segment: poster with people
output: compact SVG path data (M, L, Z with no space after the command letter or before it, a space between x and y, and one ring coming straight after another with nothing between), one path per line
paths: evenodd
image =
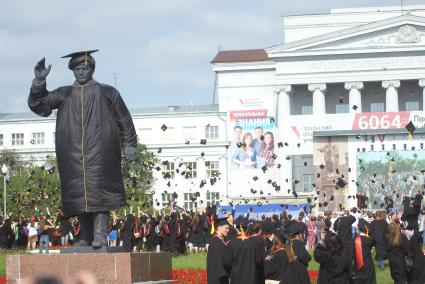
M231 165L232 169L264 169L273 168L276 164L277 157L275 147L275 120L273 116L270 116L267 109L259 109L253 110L230 111L230 121L233 128L233 133L230 145L230 151Z

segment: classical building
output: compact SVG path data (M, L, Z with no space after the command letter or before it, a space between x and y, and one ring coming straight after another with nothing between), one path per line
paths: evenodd
M369 206L377 208L385 206L384 197L390 197L399 203L402 197L422 188L423 177L418 168L423 166L420 161L423 145L425 66L425 6L408 6L402 10L398 7L335 9L328 14L302 15L284 17L284 43L263 49L220 51L212 61L213 69L217 76L220 111L228 113L228 136L233 137L233 126L243 125L248 117L268 117L275 121L274 129L275 139L281 146L276 149L276 162L280 167L266 172L262 183L257 186L252 178L253 170L230 170L229 181L232 185L232 197L238 197L242 191L250 195L249 187L261 187L264 194L272 194L274 200L284 199L293 189L299 197L311 195L321 208L334 209L340 207L357 205L357 190L369 199ZM280 191L272 191L264 180L275 181L280 185ZM413 137L409 135L406 126L411 121L416 128ZM242 119L233 117L234 112L244 110ZM374 168L374 163L385 163L380 171ZM406 166L414 164L413 169Z
M284 39L282 44L262 49L221 51L211 61L213 70L217 75L218 105L192 106L174 106L158 108L133 109L132 114L139 139L161 160L160 168L154 171L156 179L152 192L155 207L167 206L170 199L176 200L177 205L191 209L213 203L232 204L315 203L323 210L336 210L360 204L365 198L369 207L378 208L388 206L393 201L398 206L404 196L411 196L423 188L425 168L424 94L425 76L425 6L407 6L402 10L398 7L335 9L326 14L288 16L283 18ZM19 114L0 114L0 147L15 149L26 156L42 160L45 155L54 153L55 117L41 118L29 113Z

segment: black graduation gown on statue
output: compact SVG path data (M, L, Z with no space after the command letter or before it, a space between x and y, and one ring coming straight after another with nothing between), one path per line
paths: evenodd
M231 270L233 257L232 253L232 249L226 244L217 236L212 236L209 240L209 246L207 256L207 276L208 284L229 284L229 277Z
M349 260L344 256L342 254L338 255L331 255L329 251L322 244L318 244L314 252L314 258L320 265L318 280L317 284L350 284L349 270Z
M297 260L289 264L288 258L284 250L279 250L273 253L271 259L266 259L264 265L265 278L270 280L274 280L281 281L280 283L284 284L288 283L293 284L309 284L310 282L308 271L306 269L303 264L302 264Z
M383 260L387 258L387 250L386 237L388 233L388 223L384 220L380 220L376 219L371 222L370 227L370 236L374 239L375 243L376 260L380 260L379 259Z
M258 277L256 251L253 240L251 239L245 239L237 238L230 241L229 246L232 250L233 258L231 271L230 278L232 284L257 284Z
M355 238L350 242L350 249L351 257L350 259L354 261L354 275L356 279L354 283L365 284L376 284L376 276L374 264L371 252L372 248L375 244L374 240L367 236L362 235L358 235L361 239L362 252L363 262L363 267L359 271L358 267L356 255Z
M413 269L407 272L408 284L425 284L425 256L422 250L422 238L418 232L415 232L413 236L409 239L409 252L413 259Z
M309 253L306 249L304 243L300 240L293 240L292 243L294 253L297 257L298 261L302 263L305 267L308 267L309 262L311 261L311 257Z
M83 87L77 83L69 86L60 87L52 91L47 91L46 82L34 80L28 99L28 106L35 113L44 117L49 116L57 108L55 140L57 159L61 184L62 205L65 216L73 216L88 212L96 212L109 211L126 205L126 199L121 169L121 147L137 147L137 141L136 132L129 112L118 91L113 87L91 80Z
M405 257L409 251L409 244L407 239L405 235L401 234L400 245L395 247L388 248L388 254L387 252L389 264L391 276L395 283L406 283L407 278L405 264Z

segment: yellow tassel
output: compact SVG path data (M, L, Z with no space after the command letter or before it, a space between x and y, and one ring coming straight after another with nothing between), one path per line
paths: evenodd
M241 237L243 241L244 239L245 241L246 237L245 233L242 227L241 228Z
M87 67L88 62L87 55L87 51L85 54L85 64Z
M413 140L413 136L412 133L409 132L408 135L408 140L412 141Z
M213 235L215 232L214 222L213 220L210 234Z

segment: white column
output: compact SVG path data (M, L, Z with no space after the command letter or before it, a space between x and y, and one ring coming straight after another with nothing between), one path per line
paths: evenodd
M281 121L280 117L286 116L286 117L290 115L290 109L291 111L290 104L290 94L292 90L292 86L290 85L281 85L277 86L276 91L275 91L278 96L278 121Z
M320 83L318 84L309 84L308 86L308 90L313 93L313 114L316 115L321 115L326 113L325 100L325 96L326 84L324 83Z
M422 100L423 100L422 110L425 110L425 87L424 89L425 85L425 79L419 79L419 86L423 88L423 96Z
M386 112L397 112L399 111L398 102L398 93L397 88L401 87L400 86L400 81L398 80L390 80L386 81L382 81L382 87L386 89Z
M361 92L360 91L363 87L363 82L346 82L344 86L346 90L349 90L349 103L350 113L354 113L358 112L358 113L362 112ZM353 109L354 104L356 107L357 105L357 109Z

